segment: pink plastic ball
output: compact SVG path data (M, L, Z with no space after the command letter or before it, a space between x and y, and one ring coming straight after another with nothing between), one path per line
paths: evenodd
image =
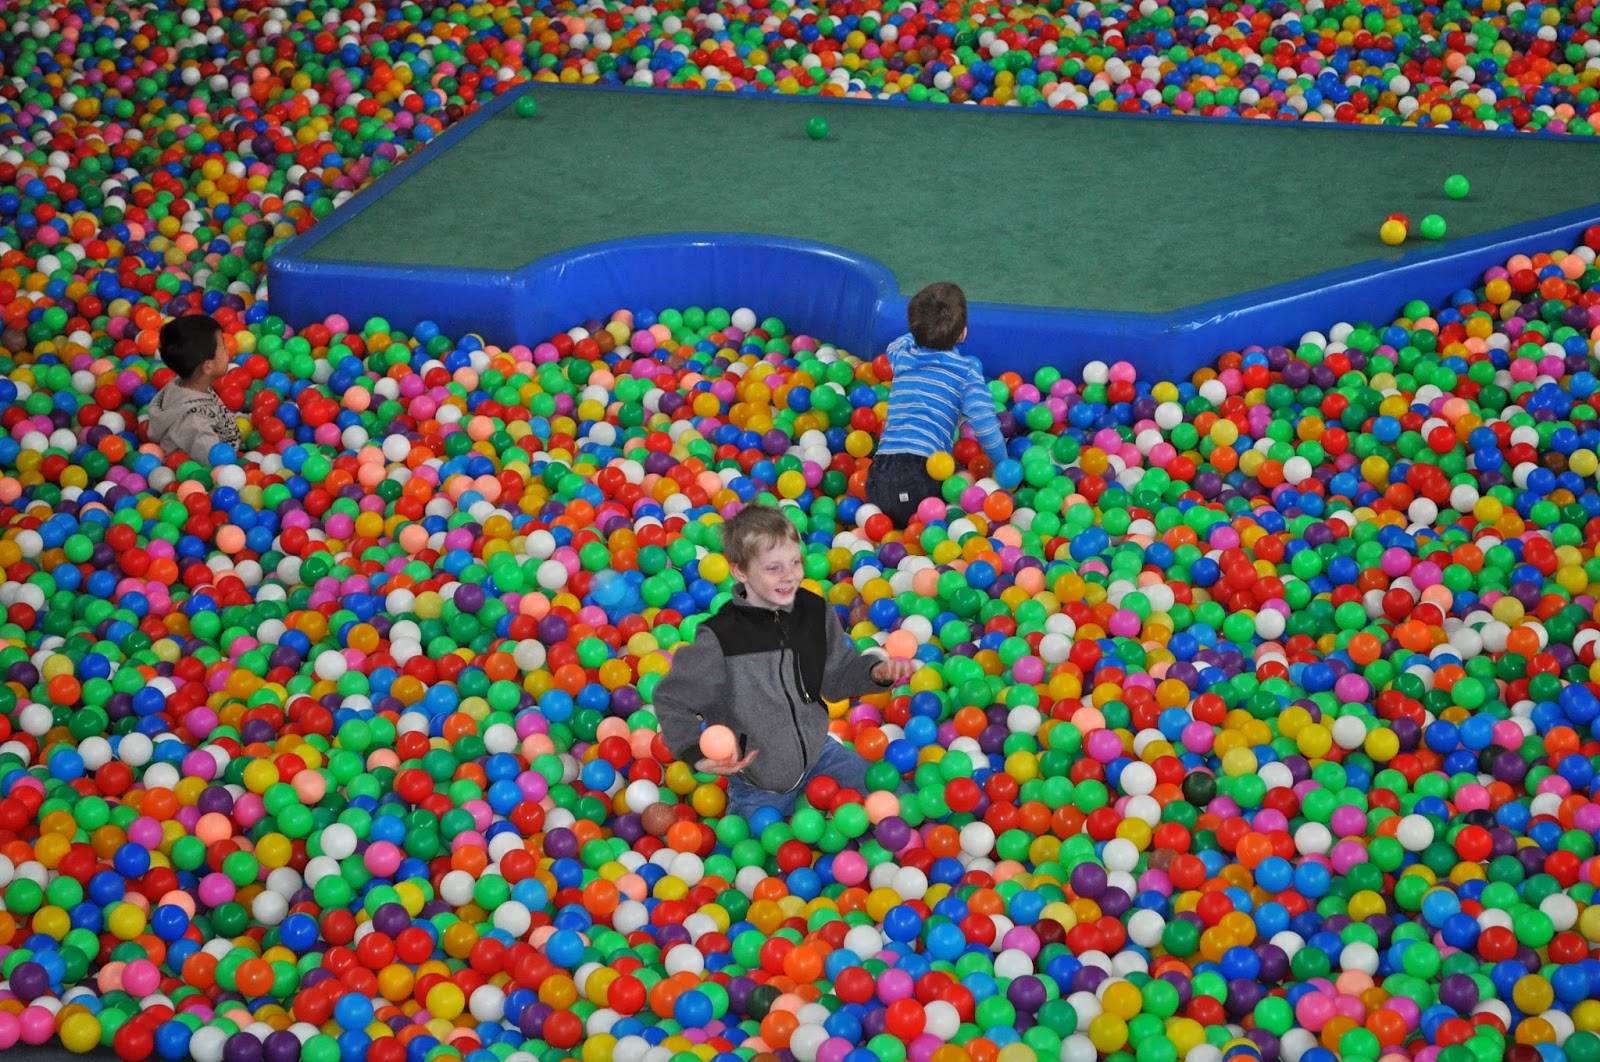
M868 868L865 858L857 851L845 851L837 854L834 859L832 872L835 879L846 886L852 886L858 884L866 879Z

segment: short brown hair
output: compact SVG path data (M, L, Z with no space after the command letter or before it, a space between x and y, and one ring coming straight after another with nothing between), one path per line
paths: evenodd
M760 553L786 541L800 543L799 531L779 509L764 505L748 505L721 526L721 536L724 556L731 566L743 569Z
M907 315L909 327L914 341L921 347L944 350L952 349L960 342L967 325L967 301L964 292L958 285L948 282L938 282L929 285L915 294L908 304Z

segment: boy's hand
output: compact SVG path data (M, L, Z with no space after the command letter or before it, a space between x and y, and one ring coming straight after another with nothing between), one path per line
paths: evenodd
M880 684L898 686L909 680L921 666L917 661L902 659L889 659L876 666L871 673L874 680Z
M726 776L730 776L737 773L747 767L756 755L757 750L752 750L741 759L728 758L724 760L700 759L695 765L697 772Z

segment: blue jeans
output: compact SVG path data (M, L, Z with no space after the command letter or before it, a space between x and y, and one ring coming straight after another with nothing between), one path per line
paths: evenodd
M824 776L834 779L841 788L850 788L863 793L866 788L865 777L869 764L856 751L829 737L820 755L794 789L785 793L763 790L751 785L735 775L729 777L727 789L728 804L727 813L749 819L759 808L772 807L786 818L793 812L799 796L814 778Z

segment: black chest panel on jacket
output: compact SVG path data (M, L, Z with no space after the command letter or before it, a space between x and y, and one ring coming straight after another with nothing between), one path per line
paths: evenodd
M757 608L734 599L726 603L707 623L718 639L725 658L788 651L794 667L796 684L808 701L820 702L827 652L827 629L823 624L837 622L829 607L820 597L806 590L796 592L793 607L788 611Z

